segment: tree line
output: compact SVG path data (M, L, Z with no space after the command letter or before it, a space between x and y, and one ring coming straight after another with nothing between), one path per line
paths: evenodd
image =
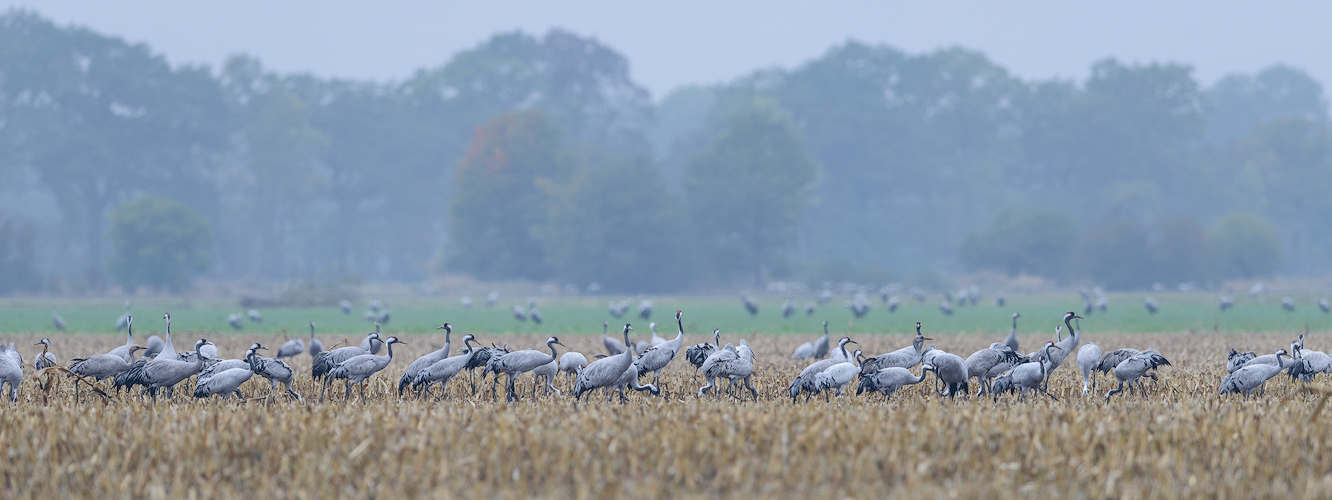
M400 81L359 81L275 72L251 56L235 55L218 68L170 64L151 48L14 9L0 17L0 174L6 181L0 208L0 288L25 290L110 286L180 288L197 274L220 280L292 280L328 274L412 282L447 273L585 284L623 292L696 290L780 279L878 281L917 279L985 269L1126 288L1176 280L1202 282L1275 273L1325 275L1332 252L1332 199L1320 193L1332 180L1326 99L1321 85L1299 69L1279 65L1203 85L1185 64L1097 61L1086 80L1023 80L975 51L953 48L918 54L848 41L797 67L758 71L724 83L680 88L656 101L629 76L629 60L597 40L557 29L544 34L501 33ZM178 249L169 259L144 248Z

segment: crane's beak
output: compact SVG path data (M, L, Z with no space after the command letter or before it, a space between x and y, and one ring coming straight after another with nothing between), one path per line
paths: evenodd
M923 340L934 340L931 338L927 337L923 337Z
M264 346L260 346L256 349L263 350L268 350L268 348Z
M853 343L858 345L858 342L857 342L853 340L848 340L848 343Z

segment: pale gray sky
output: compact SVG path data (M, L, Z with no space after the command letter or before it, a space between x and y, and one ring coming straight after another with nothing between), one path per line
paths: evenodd
M73 23L150 45L176 63L204 62L216 65L231 53L246 52L257 56L274 69L353 78L402 79L423 66L440 64L455 52L473 46L495 32L519 29L538 34L556 26L594 37L625 54L631 60L633 76L658 98L680 84L721 82L765 66L794 66L849 38L892 45L915 53L953 44L980 50L1021 77L1083 77L1092 62L1111 55L1128 61L1176 61L1192 64L1205 84L1229 72L1252 71L1280 62L1303 68L1324 83L1332 82L1332 59L1325 51L1332 46L1332 2L1172 1L1077 2L1073 1L791 2L751 1L592 2L588 1L390 2L236 0L210 3L157 0L0 0L0 9L25 5L62 24Z

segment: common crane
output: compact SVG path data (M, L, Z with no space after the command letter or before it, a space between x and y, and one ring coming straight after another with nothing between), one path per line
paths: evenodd
M243 318L240 313L230 313L227 318L228 324L236 330L240 330L244 328Z
M1024 401L1026 390L1034 390L1045 394L1056 401L1059 400L1042 387L1048 373L1050 351L1055 348L1054 342L1047 341L1042 351L1042 356L1037 360L1019 365L1011 369L996 380L992 390L996 398L999 393L1013 388L1019 391L1019 401Z
M946 316L951 316L954 311L952 306L945 300L941 300L938 304L938 310Z
M1144 308L1152 315L1156 314L1159 310L1158 304L1154 298L1149 296L1144 301Z
M294 357L305 352L306 345L299 337L288 341L280 347L276 354L276 358L280 359L286 357Z
M375 322L375 336L367 336L362 342L360 348L371 354L378 354L385 342L381 338L380 328L383 323L379 322Z
M328 378L335 379L344 379L345 389L345 399L349 400L352 386L359 385L363 403L365 402L364 383L371 376L387 367L393 357L393 350L392 345L396 343L404 343L395 336L390 336L383 344L387 347L387 354L383 356L372 354L364 354L353 357L342 362L328 372Z
M1280 357L1289 354L1285 349L1277 349L1274 354L1278 364L1248 364L1229 374L1221 381L1219 393L1223 395L1229 393L1241 393L1246 400L1252 391L1261 387L1268 380L1280 373Z
M965 362L968 375L977 379L980 389L979 393L985 393L989 391L990 382L993 378L1006 369L1026 361L1023 356L1013 351L1008 345L996 341L987 348L979 350L966 358ZM993 371L1001 365L1007 366L1003 370Z
M1083 384L1082 392L1084 395L1095 388L1096 376L1096 369L1100 362L1103 355L1102 349L1093 342L1089 342L1078 350L1076 361L1079 368L1082 374Z
M694 378L697 381L697 375L702 365L709 356L710 356L718 350L720 330L714 328L714 343L702 343L696 344L686 349L686 359L691 365L695 367Z
M1244 364L1243 366L1262 365L1268 365L1277 367L1282 369L1287 368L1295 363L1292 359L1281 360L1281 355L1273 354L1268 354L1255 357ZM1298 348L1300 342L1294 341L1290 345L1291 350ZM1289 356L1288 351L1283 351L1283 355Z
M451 348L451 323L444 323L435 330L442 329L446 331L446 339L444 344L440 349L426 354L418 358L410 364L400 378L398 389L398 395L401 396L407 387L412 384L422 371L439 361L446 358L450 354Z
M1319 351L1307 350L1298 345L1294 350L1293 364L1288 369L1288 374L1293 378L1306 382L1312 381L1315 374L1322 373L1332 373L1332 358L1325 353Z
M741 299L745 309L751 316L757 316L759 309L759 305L753 298L746 293L741 293Z
M1227 357L1227 372L1231 374L1258 356L1254 351L1252 351L1241 353L1232 348L1230 348Z
M508 374L508 379L506 400L517 400L518 396L515 389L515 382L518 375L535 369L548 363L554 362L559 358L554 345L563 345L556 336L551 336L545 342L551 353L547 355L540 351L534 350L526 350L511 352L495 360L493 370L496 374L496 378L501 373Z
M660 372L675 358L682 345L683 339L682 312L677 310L676 317L679 328L676 338L648 348L635 360L634 364L637 368L636 377L640 377L648 373L653 373L653 386L657 386Z
M53 323L55 328L62 331L66 329L66 323L64 319L52 309L52 317Z
M525 321L528 319L526 311L519 305L512 305L512 314L515 319L519 321Z
M537 389L540 384L539 379L545 378L546 395L553 391L557 396L562 396L562 392L553 386L553 380L558 371L558 360L551 360L550 362L539 366L530 371L533 373L533 396L535 399Z
M1145 396L1146 392L1141 382L1141 377L1148 371L1164 365L1170 365L1169 361L1162 355L1154 349L1148 349L1132 356L1119 363L1113 370L1115 378L1119 382L1119 386L1106 394L1107 403L1111 396L1123 391L1125 383L1128 383L1130 392L1133 392L1132 387L1136 383L1140 392Z
M87 358L73 358L69 367L70 372L82 376L92 378L96 381L114 377L130 369L132 365L125 357L132 357L134 352L144 348L137 345L131 345L124 358L116 353L91 355ZM75 382L76 404L79 400L78 382Z
M115 324L117 331L128 328L129 322L131 315L131 302L127 300L125 303L125 313L118 317Z
M1017 320L1021 314L1015 311L1012 315L1012 327L1007 337L1004 342L1005 345L1015 352L1019 352L1020 350L1017 338Z
M627 351L622 351L618 354L612 355L592 362L578 372L575 382L574 391L575 401L580 399L582 395L596 389L608 387L617 382L626 371L632 367L633 359L632 354ZM623 333L626 343L628 343L628 333L632 328L630 324L626 324ZM608 402L610 398L608 393Z
M487 307L493 307L500 297L500 293L497 289L488 294L486 301L487 301Z
M338 307L340 311L345 315L350 315L353 305L350 300L340 300Z
M193 395L196 398L206 398L212 395L220 395L225 399L234 393L238 399L243 399L243 395L239 390L239 386L250 379L254 373L251 365L247 363L242 366L231 368L212 373L207 377L201 376L195 387ZM254 343L246 353L247 360L254 355L256 347L260 344Z
M844 388L855 376L861 372L861 367L856 364L853 360L832 365L814 376L815 386L816 391L825 393L825 401L830 401L829 390L835 390L837 396L841 396Z
M889 353L882 354L873 358L866 359L862 365L862 373L872 373L891 366L908 368L920 363L922 358L924 342L931 339L923 336L921 332L921 322L916 322L917 335L913 340L912 345Z
M134 349L130 349L134 346L132 335L132 317L126 316L125 325L127 332L127 342L124 346L119 346L110 351L108 354L116 356L124 360L127 365L133 362L133 355ZM144 349L142 346L138 349Z
M782 316L785 318L789 318L798 310L792 298L788 298L781 307Z
M329 380L328 374L343 362L361 355L372 354L366 349L359 346L349 346L323 352L315 357L312 363L312 379L317 380L323 379L323 388L321 392L321 401L326 391ZM378 340L380 334L373 332L367 335L367 341L373 339ZM362 345L367 344L363 341Z
M642 299L639 304L638 311L638 315L641 319L646 320L650 319L651 315L653 311L653 304L650 300Z
M9 391L9 398L11 402L17 402L17 389L22 379L23 374L22 369L22 358L12 343L7 344L0 344L0 396L4 395L4 389L7 384Z
M1325 314L1332 313L1332 304L1325 298L1317 298L1317 304L1320 310Z
M144 358L151 358L155 357L163 350L165 343L162 338L156 335L153 335L148 338L143 355Z
M49 352L50 340L46 338L33 345L39 345L43 346L43 350L40 354L36 356L34 363L34 368L39 371L45 368L56 366L57 362L57 356L53 353Z
M888 367L868 375L862 375L860 384L857 390L857 396L866 391L878 392L884 396L885 401L890 400L892 395L903 387L920 383L926 378L926 373L932 371L933 367L929 365L924 365L919 376L913 375L907 368L895 367Z
M315 322L309 322L310 332L310 340L308 343L308 353L313 358L318 356L323 350L323 343L316 338L315 337Z
M841 354L841 361L837 356L815 362L806 367L791 383L788 388L789 393L794 403L797 397L802 391L808 393L806 401L818 390L814 377L829 367L849 360L858 359L860 351L856 349L855 354L846 351L845 346L849 343L857 343L848 337L843 336L839 341L833 352Z
M258 375L270 381L270 390L275 389L278 383L282 383L288 395L292 396L299 400L303 400L302 396L294 391L291 386L294 378L294 370L284 361L274 358L263 358L258 355L258 350L267 350L256 342L256 348L252 354L247 354L247 359L254 374Z
M160 355L145 364L144 369L144 376L147 383L147 391L156 399L157 389L166 388L168 398L172 397L175 385L184 380L198 373L204 366L204 356L198 356L192 361L183 361L176 359L170 359ZM196 353L209 342L205 339L201 339L196 342L194 349Z
M261 314L258 310L254 309L250 309L246 311L246 315L249 320L253 322L259 323L263 323L263 318Z
M965 392L969 390L968 381L970 377L966 362L961 357L954 354L936 350L927 365L945 385L945 390L943 394L952 398L959 392Z
M656 330L657 322L651 322L649 326L651 333L650 342L650 346L657 346L668 341L659 335Z
M1295 306L1292 297L1283 297L1281 305L1282 309L1288 312L1295 312Z
M587 359L583 354L573 351L568 351L560 357L557 365L558 371L567 375L569 385L571 388L578 371L588 363Z
M628 342L627 335L624 344L617 340L608 336L608 323L603 320L603 344L611 357L625 352Z
M442 359L420 371L412 382L413 388L419 394L423 393L429 394L431 385L437 382L441 382L441 394L435 398L440 399L447 390L448 381L466 368L471 360L480 352L490 352L484 348L470 346L475 339L471 333L463 336L464 348L463 354Z
M792 359L821 359L828 353L830 336L828 330L828 325L826 321L823 322L824 332L823 336L811 341L798 346L793 353Z

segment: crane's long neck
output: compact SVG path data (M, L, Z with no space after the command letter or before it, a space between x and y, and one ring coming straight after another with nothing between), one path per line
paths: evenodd
M849 358L850 356L848 352L845 347L846 343L847 342L839 342L839 346L838 347L841 351L843 354L844 358Z
M312 342L315 338L315 328L313 324L311 324L310 327L310 338Z
M393 343L386 343L387 352L387 356L386 356L390 361L393 357L393 349L392 347Z
M127 340L126 347L133 346L132 333L132 321L127 324Z
M551 361L555 361L557 358L557 354L556 349L554 346L554 342L548 342L547 345L549 349L550 347L551 353Z
M682 319L678 316L677 316L677 320L678 330L677 338L681 338L681 340L683 336L683 332Z
M1041 360L1039 363L1042 378L1046 377L1046 363L1050 362L1051 358L1050 353L1050 348L1054 346L1047 344L1046 348L1044 349L1045 353L1045 360Z
M913 384L922 382L926 378L926 374L929 370L922 368L922 371L921 371L919 376L913 381Z
M719 334L719 330L714 330L714 345L720 347Z
M629 341L628 334L629 329L627 328L623 330L623 335L625 348L625 352L631 357L635 356L635 352L636 346Z
M1070 334L1070 337L1074 339L1075 343L1078 335L1077 333L1071 324L1071 317L1065 317L1065 325Z
M451 329L446 329L446 340L442 350L446 354L450 351L451 345Z

